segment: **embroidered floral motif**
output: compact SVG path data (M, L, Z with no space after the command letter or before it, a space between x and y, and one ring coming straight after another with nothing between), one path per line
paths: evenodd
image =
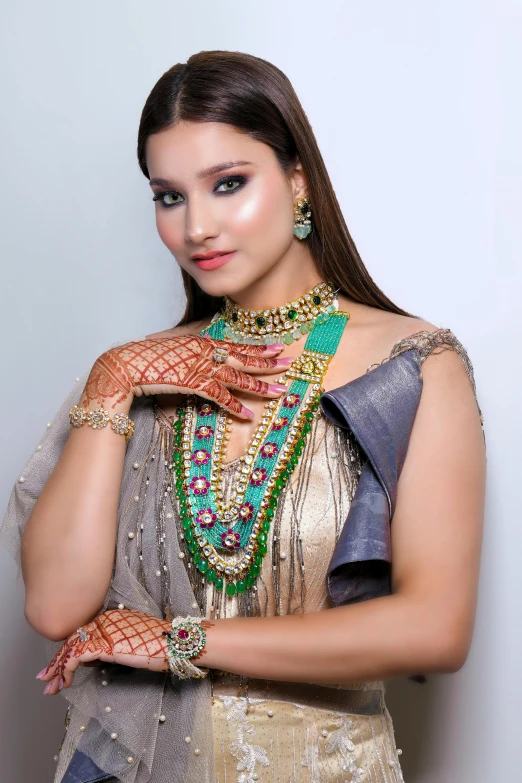
M246 714L246 699L229 696L219 696L227 710L226 719L237 731L237 741L230 744L229 749L233 757L238 759L237 770L241 773L237 779L237 783L255 783L258 777L255 773L256 764L265 767L270 766L266 751L262 746L254 744L249 741L255 733L253 725L249 723Z
M325 745L327 755L338 751L342 757L341 770L351 773L351 783L361 783L361 774L365 770L358 768L355 753L355 746L352 740L353 734L353 721L345 715L339 713L337 725L340 727L328 735Z

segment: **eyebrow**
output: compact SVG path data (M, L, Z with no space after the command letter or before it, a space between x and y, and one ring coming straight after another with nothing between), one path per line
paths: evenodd
M214 175L226 170L243 165L255 165L249 161L227 161L215 165L205 169L197 173L196 176L199 179L203 179ZM150 186L156 185L166 187L173 187L176 185L171 181L160 178L152 178L149 182Z

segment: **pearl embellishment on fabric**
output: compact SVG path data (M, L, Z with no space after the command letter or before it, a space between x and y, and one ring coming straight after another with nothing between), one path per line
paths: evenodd
M170 519L173 517L173 514L170 512L169 511L166 515L167 518Z
M267 714L269 717L273 717L274 713L273 710L269 709L267 712Z
M403 749L397 749L397 755L401 755L403 751L401 750Z
M192 742L191 741L191 737L190 736L186 736L185 738L185 742L188 743Z
M200 750L201 749L197 748L194 750L194 754L196 755L200 755Z
M50 423L49 421L46 426L48 428L50 428L52 425L51 421Z
M76 377L75 380L75 382L79 382L80 378L78 377Z
M128 533L128 537L129 539L133 539L135 536L134 531L133 533L132 531Z
M109 706L106 706L105 708L105 712L110 713L112 710L113 709Z
M25 480L26 479L22 476L20 476L18 480L20 482L18 483L23 483Z
M101 686L106 686L108 685L108 681L107 680L103 680L101 684L103 685Z
M162 722L164 722L166 720L166 716L162 714L159 717L159 721Z
M116 740L118 736L119 735L115 732L111 733L111 738L112 740Z
M286 552L282 552L280 553L280 557L282 560L286 559L287 555Z
M80 727L80 731L85 731L86 729L85 725L81 725Z
M37 449L39 452L42 448L41 444L40 443L37 447Z
M140 466L138 462L134 462L136 463L133 463L133 469L138 470Z
M53 757L56 762L58 759L58 755L56 755Z
M155 572L157 577L161 576L161 572L160 570L156 570L156 572Z
M328 735L328 731L325 729L324 728L321 732L321 733L323 737L327 737Z
M140 498L138 497L140 496L135 496L134 499L135 502L138 502Z
M182 559L185 557L184 553L180 551L178 554L178 556L181 560Z
M118 609L121 610L125 609L125 605L123 603L119 603L121 604L118 604Z
M197 602L193 602L191 606L192 609L198 609L198 605Z
M135 760L134 759L132 756L128 756L127 758L127 762L130 763L131 763Z

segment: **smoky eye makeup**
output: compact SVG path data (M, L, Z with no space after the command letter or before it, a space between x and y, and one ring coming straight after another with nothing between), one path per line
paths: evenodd
M215 183L213 192L218 196L232 194L243 188L250 178L244 175L231 175L219 178ZM165 190L154 195L152 200L157 203L163 208L172 208L183 202L181 201L176 201L173 203L168 203L166 199L169 198L175 199L179 196L182 198L180 193L174 190ZM236 186L220 190L221 186L228 186L233 184Z

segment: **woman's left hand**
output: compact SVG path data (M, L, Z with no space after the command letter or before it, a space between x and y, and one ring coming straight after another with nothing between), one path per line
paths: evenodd
M80 634L76 631L67 638L50 663L37 677L48 684L43 692L54 695L63 688L71 686L75 669L82 663L88 663L97 659L106 662L118 663L136 668L144 668L154 671L168 671L168 665L166 657L167 639L163 632L172 630L171 622L138 611L111 609L96 616L93 620L82 627L87 636L86 641L81 641Z

